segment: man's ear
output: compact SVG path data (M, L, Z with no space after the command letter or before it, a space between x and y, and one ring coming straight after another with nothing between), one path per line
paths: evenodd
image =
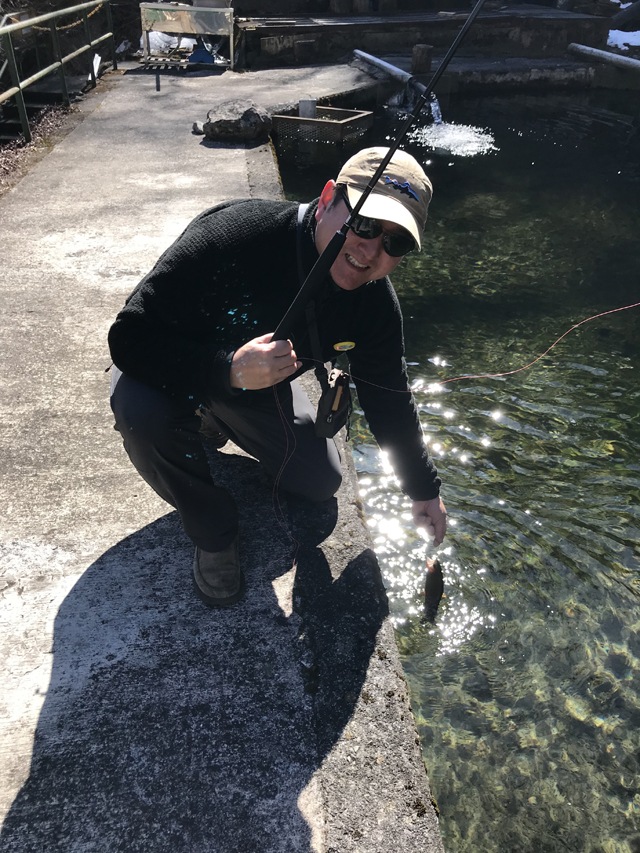
M320 219L333 199L335 190L336 182L333 180L329 180L325 185L320 196L316 213L316 220Z

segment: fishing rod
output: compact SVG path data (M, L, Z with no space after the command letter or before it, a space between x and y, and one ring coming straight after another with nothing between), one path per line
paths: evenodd
M486 0L477 0L467 19L427 85L423 86L414 82L421 94L414 108L405 121L400 130L344 224L334 235L314 265L287 311L273 334L272 340L285 340L289 338L293 327L321 284L325 280L345 241L350 228L399 146L410 127L419 115L460 44L481 10Z

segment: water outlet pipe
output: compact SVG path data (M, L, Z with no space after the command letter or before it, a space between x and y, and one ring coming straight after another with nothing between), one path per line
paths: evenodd
M607 63L620 68L637 71L640 71L640 61L632 58L590 47L585 45L574 43L570 43L567 48L569 52Z
M379 58L354 48L354 56L368 64L373 66L384 72L393 79L395 79L405 84L412 80L412 75L405 71Z

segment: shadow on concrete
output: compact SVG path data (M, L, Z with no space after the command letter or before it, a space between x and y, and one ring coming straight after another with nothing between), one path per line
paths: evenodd
M52 677L36 730L29 776L7 815L0 836L0 848L7 853L38 851L148 851L243 853L256 850L293 853L312 850L313 802L302 814L300 796L350 718L359 695L387 606L375 559L365 550L341 571L331 568L318 544L335 527L336 502L321 508L289 502L290 531L298 544L292 611L280 605L272 582L291 570L291 542L273 520L270 488L254 460L231 456L225 464L249 532L245 550L249 588L245 602L228 610L210 611L192 595L190 571L191 549L173 512L116 543L86 570L67 595L54 620Z
M257 141L253 140L241 141L219 141L213 140L203 137L199 143L202 147L212 149L235 149L251 151L259 149L268 143L268 139Z
M203 77L220 77L229 69L228 66L216 65L207 66L206 68L200 67L196 69L195 67L190 68L176 65L172 66L169 64L162 68L162 58L157 58L155 65L153 61L147 66L142 64L131 67L126 65L122 70L123 74L136 76L146 76L151 77L155 76L168 77L190 78Z

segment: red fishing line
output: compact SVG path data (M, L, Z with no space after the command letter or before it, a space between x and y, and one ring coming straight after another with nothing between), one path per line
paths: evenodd
M558 337L544 352L525 365L508 371L493 373L467 374L445 379L434 380L432 385L443 385L462 380L489 378L497 378L512 375L525 370L531 367L547 355L570 333L581 326L589 322L611 314L634 308L640 307L640 302L608 310L588 317L575 324ZM399 393L411 393L411 391L398 390L379 385L350 374L355 379L378 388ZM315 361L309 358L304 360Z
M442 380L437 380L435 384L445 384L466 379L495 378L512 375L525 370L531 367L551 352L555 346L573 331L586 323L608 315L640 306L640 302L602 312L586 318L577 323L568 329L549 346L545 351L530 362L518 368L512 370L496 373L474 374L464 375Z

